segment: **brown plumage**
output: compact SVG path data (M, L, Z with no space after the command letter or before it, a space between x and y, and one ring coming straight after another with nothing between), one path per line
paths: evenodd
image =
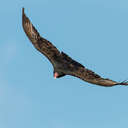
M54 77L57 78L62 77L66 75L71 75L79 78L87 82L98 85L102 86L109 87L117 85L128 85L128 82L126 81L122 82L118 82L108 79L103 78L97 74L90 70L86 68L82 65L71 58L66 54L64 52L60 52L52 43L40 36L40 35L36 29L32 24L31 22L25 14L24 11L24 7L22 10L22 22L23 28L25 32L29 39L32 43L36 49L46 56L53 65L54 69Z

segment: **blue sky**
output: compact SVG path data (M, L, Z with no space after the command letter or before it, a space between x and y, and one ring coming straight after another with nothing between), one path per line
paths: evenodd
M27 38L22 28L21 19L21 11L22 7L25 7L25 12L42 36L53 42L58 49L65 52L73 58L81 63L86 67L93 70L97 73L106 78L110 78L117 81L128 79L128 61L127 57L128 53L128 0L49 0L37 0L33 1L27 0L15 0L11 1L3 0L0 5L0 14L1 18L0 31L1 35L0 52L1 63L0 64L0 128L54 128L99 128L122 128L128 128L128 99L128 87L118 86L110 88L106 88L90 84L71 76L67 76L56 80L54 80L52 66L49 61L34 48Z

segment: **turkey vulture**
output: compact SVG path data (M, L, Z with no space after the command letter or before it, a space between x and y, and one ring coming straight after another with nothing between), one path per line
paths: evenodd
M62 77L66 75L69 75L77 77L87 82L98 85L102 86L109 87L117 85L128 85L128 81L118 82L112 80L103 78L97 74L92 71L88 69L78 62L77 62L71 58L66 54L64 52L60 52L53 44L44 38L40 36L40 35L29 19L25 14L24 11L24 7L22 10L22 24L24 31L29 39L32 43L36 49L46 56L52 64L54 68L54 78L58 78Z

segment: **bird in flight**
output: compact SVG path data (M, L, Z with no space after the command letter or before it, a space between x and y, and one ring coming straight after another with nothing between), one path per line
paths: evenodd
M54 69L53 74L54 74L54 78L58 78L62 77L66 75L69 75L77 77L89 83L90 83L106 87L109 87L117 85L128 85L128 81L118 82L114 81L109 79L103 78L99 75L88 69L78 62L74 60L65 53L64 52L60 52L51 42L40 36L39 32L38 32L29 19L25 14L24 9L23 7L22 9L22 24L24 31L29 39L37 50L47 57L52 64Z

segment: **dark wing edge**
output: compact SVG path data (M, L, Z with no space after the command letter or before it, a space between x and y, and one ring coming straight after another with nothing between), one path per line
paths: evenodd
M90 83L106 87L111 87L117 85L128 85L128 81L118 82L108 79L102 78L101 76L90 70L82 67L78 67L80 68L77 68L77 70L75 70L69 73L68 75L71 75L79 78L89 83Z
M22 8L22 24L24 31L29 39L37 50L39 51L47 57L54 66L55 61L54 63L56 57L60 55L60 53L58 49L54 46L53 46L51 42L50 42L44 38L40 36L40 35L29 19L25 14L24 12L24 8Z

